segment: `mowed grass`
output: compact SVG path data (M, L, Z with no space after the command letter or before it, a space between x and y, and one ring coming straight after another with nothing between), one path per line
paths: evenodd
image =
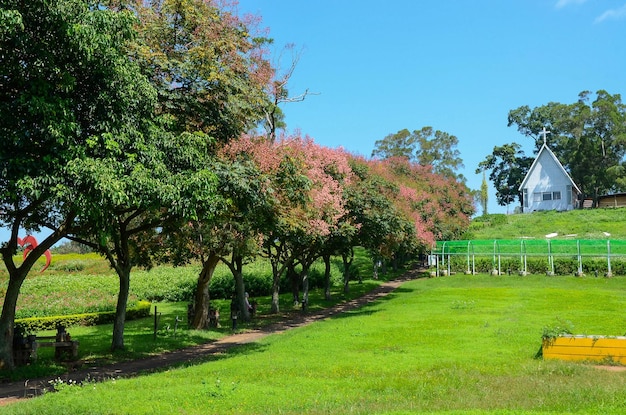
M3 412L9 414L56 414L60 413L93 414L404 414L409 413L518 414L556 413L613 414L626 413L626 372L607 371L588 364L547 361L535 358L544 327L569 322L579 334L623 335L626 331L626 278L504 277L455 275L451 277L413 280L383 299L360 309L281 334L269 336L254 344L239 347L217 356L204 363L137 378L74 386L61 385L60 392L3 407Z
M596 239L607 240L606 232L610 234L610 239L626 239L626 208L618 208L616 209L594 209L576 210L564 212L549 211L510 215L498 214L477 217L472 222L465 239L516 239L524 237L544 239L546 234L557 233L557 239L570 235L568 239Z

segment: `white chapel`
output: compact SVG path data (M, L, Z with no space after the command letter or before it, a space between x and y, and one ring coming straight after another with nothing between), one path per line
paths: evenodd
M519 188L522 195L522 205L524 213L549 210L563 211L575 209L581 192L555 155L547 146L547 136L549 132L544 128L541 133L544 142Z

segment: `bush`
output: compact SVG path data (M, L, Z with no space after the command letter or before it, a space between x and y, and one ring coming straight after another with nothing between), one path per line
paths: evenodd
M213 276L211 280L209 285L209 289L210 297L214 299L220 298L223 299L230 299L235 289L234 277L230 274L219 274Z
M77 326L89 326L112 323L115 317L115 311L108 312L88 313L61 316L37 317L18 319L15 320L15 331L20 332L31 333L44 330L55 330L58 324L66 327ZM127 309L126 314L126 320L131 320L146 317L150 315L151 303L147 301L139 301L136 305Z
M52 270L68 272L74 272L83 271L87 265L85 261L68 261L66 262L60 262L59 264L53 263L48 267Z
M554 271L555 275L574 275L578 270L578 261L576 257L554 257ZM587 257L582 259L582 267L583 273L592 276L597 272L599 276L605 275L608 271L608 267L606 258L591 258ZM527 257L526 262L526 271L531 274L546 274L550 269L547 257ZM500 269L503 274L516 274L523 269L520 257L500 257ZM474 270L479 273L489 273L498 266L497 259L494 265L494 257L474 257ZM463 256L455 256L450 258L450 265L451 271L455 272L464 273L467 269L467 257ZM613 275L626 275L626 260L620 259L611 259L611 270Z
M175 267L169 266L160 266L147 271L143 271L139 270L132 273L131 278L131 292L139 298L155 302L166 301L174 302L189 301L192 299L196 288L198 275L200 270L198 266Z

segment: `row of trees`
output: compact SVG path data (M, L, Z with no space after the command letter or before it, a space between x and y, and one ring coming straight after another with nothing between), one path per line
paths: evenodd
M539 150L544 141L539 136L544 127L551 132L548 137L550 149L554 152L585 196L597 200L598 196L614 192L626 191L626 106L622 103L620 94L610 94L602 89L593 94L588 91L581 92L576 103L566 104L552 102L532 109L526 105L508 112L508 126L516 126L521 134L534 140L535 149ZM490 170L489 177L495 185L498 204L504 206L521 199L518 189L534 159L525 155L518 143L513 143L494 147L492 154L479 164L477 172Z
M374 255L394 262L416 253L438 238L453 238L466 228L473 208L464 185L403 158L368 160L318 146L308 137L276 135L276 127L282 125L278 103L288 101L285 76L278 76L267 57L270 41L255 27L259 19L243 17L209 0L112 1L55 0L0 0L0 171L0 224L10 229L10 237L0 248L9 279L0 318L0 367L13 368L12 345L15 310L21 286L36 260L49 248L64 238L84 244L104 255L118 275L120 284L111 350L123 349L125 314L132 268L166 261L180 265L196 259L204 264L198 279L193 326L204 327L207 318L208 283L219 260L229 265L235 279L239 302L243 304L242 266L259 255L269 258L274 271L273 311L278 311L278 284L284 276L302 281L304 304L307 298L307 272L312 262L322 257L328 266L331 255L341 255L348 271L352 246L365 246ZM44 227L52 232L20 263L15 262L21 230L38 231ZM269 131L261 137L247 133L262 125Z

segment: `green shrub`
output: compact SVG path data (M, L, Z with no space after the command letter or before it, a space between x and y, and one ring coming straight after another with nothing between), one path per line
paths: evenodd
M145 299L156 302L164 301L177 302L191 300L196 287L198 275L200 270L199 266L190 266L183 267L160 266L147 271L143 270L138 270L132 273L131 278L131 292L139 298Z
M583 273L589 276L595 276L597 271L598 276L604 276L608 271L608 267L606 258L593 258L585 257L582 261L582 267ZM578 259L575 257L554 257L554 275L574 275L578 270ZM531 274L546 274L550 269L547 256L545 257L527 257L526 262L526 271ZM503 274L515 274L522 270L523 266L520 257L500 257L500 269ZM489 273L498 267L498 261L496 256L495 263L493 256L487 257L474 257L474 268L477 273ZM454 256L450 258L450 266L452 272L463 273L467 270L467 256ZM626 275L626 260L620 259L611 259L611 271L613 275ZM472 266L470 257L470 271ZM447 271L447 265L443 266Z
M244 279L246 290L250 295L251 297L266 296L271 295L272 289L272 284L273 278L271 274L262 274L255 273L244 275Z
M210 297L216 299L218 298L225 299L231 298L232 294L235 290L234 279L232 275L228 274L219 274L213 276L210 282L209 287Z
M66 262L52 263L48 269L59 271L70 272L74 272L83 271L87 266L86 262L82 261L68 261Z
M45 330L55 330L58 324L66 327L77 326L89 326L112 323L115 317L115 311L108 312L88 313L60 316L38 317L15 319L16 332L20 331L30 333ZM127 308L126 315L126 320L130 320L142 318L150 315L151 303L147 301L140 301L134 306Z

